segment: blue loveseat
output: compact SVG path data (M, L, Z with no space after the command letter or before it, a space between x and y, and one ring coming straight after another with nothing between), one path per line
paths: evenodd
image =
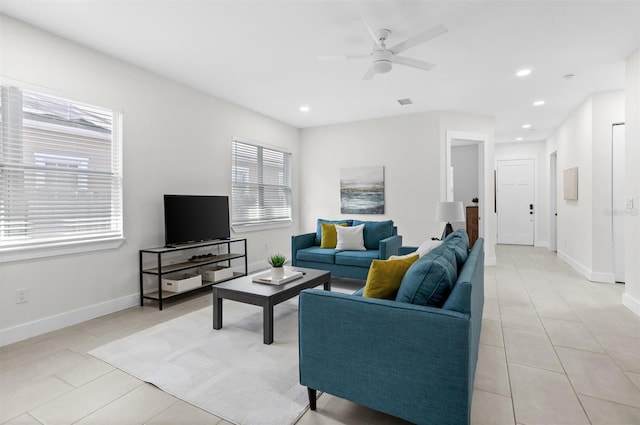
M405 273L395 300L362 297L362 290L349 294L317 290L303 290L299 299L299 355L300 383L308 387L311 409L315 410L316 391L322 391L418 424L469 424L474 380L477 360L484 299L484 266L483 239L478 239L469 253L467 234L457 230L457 236L449 235L442 245L414 262ZM439 291L443 296L432 296Z
M334 220L318 219L316 232L292 236L291 247L291 258L293 266L312 268L330 271L333 276L356 279L366 280L370 265L374 259L388 259L391 255L396 255L402 244L402 236L397 234L397 229L391 220L383 221L362 221L349 219L341 220ZM364 225L363 232L365 251L354 251L348 250L342 251L330 248L321 248L322 228L322 223L344 223L348 226Z

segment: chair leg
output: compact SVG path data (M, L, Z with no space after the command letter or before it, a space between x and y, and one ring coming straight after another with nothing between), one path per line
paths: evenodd
M310 407L310 410L316 411L316 401L317 397L316 390L309 387L308 388L308 395Z

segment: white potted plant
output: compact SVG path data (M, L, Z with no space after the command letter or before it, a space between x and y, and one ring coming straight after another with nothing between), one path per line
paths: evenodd
M286 258L280 254L276 254L267 258L267 262L271 265L271 273L272 279L278 280L284 278L284 266L286 262Z

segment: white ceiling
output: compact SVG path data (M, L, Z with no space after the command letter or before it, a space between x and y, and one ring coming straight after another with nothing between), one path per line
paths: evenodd
M640 1L391 1L362 1L132 0L0 0L0 12L226 100L300 128L428 111L457 111L495 117L497 142L545 139L588 94L624 88L625 59L639 48ZM450 29L447 33L402 53L406 56L437 64L428 72L396 65L390 73L377 75L372 81L361 80L369 66L367 60L339 61L317 61L319 55L369 54L372 46L364 41L351 21L362 16L376 29L387 28L392 32L387 44L391 46L440 23ZM533 71L527 78L517 78L514 73L525 66ZM414 104L401 107L396 100L409 97ZM532 101L544 98L546 105L534 108ZM298 106L309 105L310 111L302 114ZM522 124L532 124L532 130L522 130ZM567 74L576 74L570 81L562 77Z

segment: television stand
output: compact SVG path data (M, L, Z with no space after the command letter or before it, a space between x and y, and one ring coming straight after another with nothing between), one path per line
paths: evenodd
M248 271L246 239L238 239L222 239L170 247L169 246L143 249L139 251L139 265L140 305L143 306L145 300L156 301L161 311L165 300L202 289L223 282L247 275ZM191 276L184 280L186 290L181 288L178 281L173 286L179 290L167 290L167 280L175 277L179 279L185 275ZM204 275L209 277L214 276L214 280L195 277ZM211 254L211 250L216 250L216 255ZM196 261L192 261L192 257L196 257ZM218 272L221 277L217 280ZM211 271L203 271L207 268Z

